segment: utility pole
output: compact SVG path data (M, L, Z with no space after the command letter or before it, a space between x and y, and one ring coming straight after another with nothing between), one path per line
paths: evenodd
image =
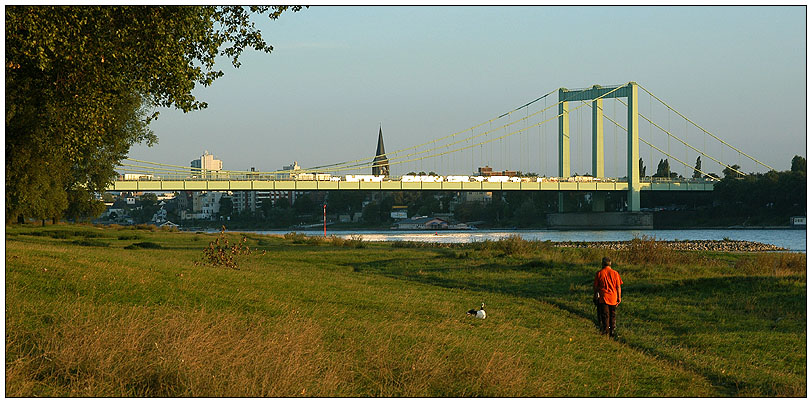
M326 239L326 211L327 203L323 204L323 208L324 226L324 236Z

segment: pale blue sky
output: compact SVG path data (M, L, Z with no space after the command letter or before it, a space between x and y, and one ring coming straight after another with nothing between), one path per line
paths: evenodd
M129 155L133 158L186 166L208 149L231 170L276 170L296 160L304 167L373 156L380 123L388 152L442 137L484 122L555 89L638 82L704 128L778 170L787 170L794 155L806 156L806 7L623 7L316 7L282 16L277 22L259 22L265 38L276 49L270 54L245 52L239 70L223 63L224 76L211 87L198 89L195 94L210 104L207 110L187 113L165 110L152 126L160 141L155 147L135 146ZM393 167L393 175L413 170L436 170L442 174L470 174L472 167L488 163L498 169L520 169L554 176L556 168L554 121L534 138L505 145L534 155L504 159L482 158L474 151L443 161ZM625 168L625 142L606 124L607 176ZM714 156L741 165L747 173L767 170L695 136L692 144ZM588 143L573 140L573 172L588 172ZM641 144L640 152L651 174L662 156ZM703 157L704 168L721 174L721 169ZM681 157L693 164L697 153L679 151ZM672 116L659 124L685 127ZM640 112L650 109L648 98L641 97ZM641 121L641 138L649 127Z

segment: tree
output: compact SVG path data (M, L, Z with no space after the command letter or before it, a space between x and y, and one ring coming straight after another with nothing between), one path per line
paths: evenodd
M723 171L724 178L741 178L743 174L739 174L741 167L735 164L725 168Z
M639 173L640 177L645 177L646 175L646 168L644 164L644 162L642 158L640 158L639 161Z
M806 160L802 157L797 155L793 157L791 164L791 171L794 172L799 172L805 174L806 172Z
M233 210L233 199L230 197L222 197L219 202L219 207L218 216L223 217L228 217L232 214Z
M668 159L664 159L666 160L661 160L658 164L657 171L654 177L670 178L671 177L671 173L669 164Z
M143 142L151 146L157 139L147 126L158 114L149 112L154 106L174 107L187 112L204 108L207 104L191 95L196 85L209 86L224 73L214 68L216 56L226 56L238 68L240 54L247 48L268 52L272 50L250 20L251 14L266 14L272 19L278 18L287 7L146 6L8 6L6 11L6 216L8 221L21 217L55 217L66 213L69 203L85 203L87 196L104 189L115 176L115 167L127 154L132 145Z
M699 155L696 160L696 164L693 173L692 178L700 178L702 177L701 168L701 160Z

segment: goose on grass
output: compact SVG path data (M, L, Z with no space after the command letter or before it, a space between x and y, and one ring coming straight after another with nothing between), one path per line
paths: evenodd
M486 313L484 309L485 308L485 304L484 301L479 309L476 309L476 308L468 310L467 315L470 315L478 317L476 318L483 319L487 317Z

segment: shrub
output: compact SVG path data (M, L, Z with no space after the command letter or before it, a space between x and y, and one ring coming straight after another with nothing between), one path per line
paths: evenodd
M120 235L118 238L118 240L135 240L140 239L142 238L138 235L132 234L128 234L126 235Z
M345 245L349 247L359 248L365 248L366 244L363 240L363 236L359 234L355 234L350 236L350 239L346 240Z
M147 242L140 242L132 244L124 248L127 249L159 249L163 248L158 244L153 242L145 241Z
M472 243L473 249L485 252L505 256L521 256L531 254L545 247L548 247L549 243L543 243L536 241L529 241L525 240L518 235L515 234L495 241L488 240Z
M317 236L315 237L306 237L305 241L308 245L317 246L321 245L321 244L326 242L326 238Z
M220 233L216 239L210 242L209 246L204 249L201 261L195 262L196 265L201 264L208 264L217 267L224 267L234 269L238 269L237 257L244 255L248 255L251 253L250 248L245 245L247 239L244 235L238 243L231 245L225 233L226 229L224 225Z
M288 240L292 240L294 244L298 244L305 243L307 238L308 237L304 234L293 232L288 233L284 234L284 239Z
M25 233L22 235L42 236L46 236L50 237L54 239L66 239L71 237L97 238L103 236L99 233L94 231L82 230L50 230L48 231L38 231Z
M413 241L395 241L390 245L394 248L419 248L424 246L422 243Z
M97 240L93 240L86 239L82 240L76 240L72 242L73 244L83 246L85 246L106 247L110 245L108 242Z
M329 243L333 246L341 247L345 246L346 242L346 240L340 237L334 236L336 235L331 235L328 239Z

